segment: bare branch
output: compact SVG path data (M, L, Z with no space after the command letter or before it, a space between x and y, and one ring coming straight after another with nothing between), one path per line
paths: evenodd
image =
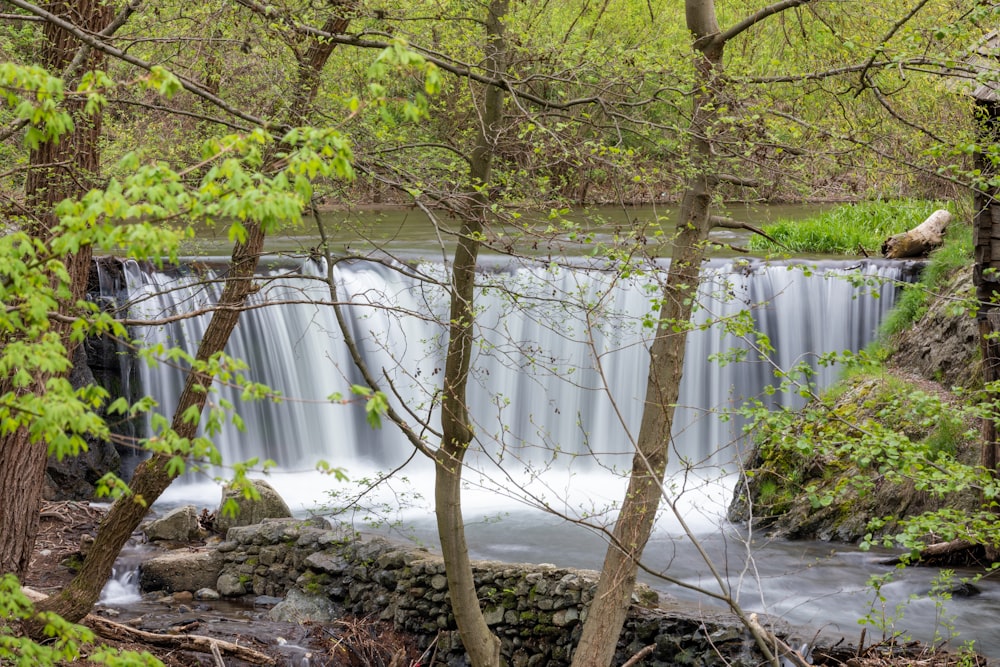
M868 72L880 53L882 53L884 47L887 43L895 34L899 30L927 4L928 0L920 0L909 13L894 24L880 42L863 69L859 77L859 89L857 94L861 93L867 85L867 76Z
M732 39L753 26L771 16L792 8L807 4L814 0L781 0L781 1L763 8L714 37L713 40L724 43Z

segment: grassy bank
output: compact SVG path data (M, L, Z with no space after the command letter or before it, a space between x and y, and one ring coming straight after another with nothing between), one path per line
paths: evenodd
M804 220L780 220L763 228L776 243L758 235L752 236L749 246L752 251L780 254L785 253L803 253L878 256L882 244L891 235L907 231L919 224L936 209L943 208L951 210L952 206L941 202L907 199L884 201L872 201L846 204Z

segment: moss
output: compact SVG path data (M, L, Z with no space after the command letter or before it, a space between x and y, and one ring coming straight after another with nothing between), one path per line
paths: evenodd
M298 584L301 589L306 593L312 595L319 595L323 593L331 581L330 575L325 573L316 573L311 571L307 571L302 574Z

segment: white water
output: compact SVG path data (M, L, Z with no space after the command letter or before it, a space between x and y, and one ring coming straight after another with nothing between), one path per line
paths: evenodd
M614 471L628 464L629 436L639 422L647 365L642 319L651 307L645 280L629 280L612 286L608 274L565 269L522 268L485 274L470 401L480 436L463 499L473 557L599 568L605 545L598 533L555 517L552 511L606 526L624 488L623 477ZM713 264L705 270L696 322L731 317L746 309L777 351L768 359L721 366L706 359L745 343L715 326L690 333L669 484L681 515L745 605L856 640L874 595L865 585L869 576L887 572L875 556L824 544L767 542L723 521L732 483L719 470L732 472L741 421L720 419L720 414L774 383L773 370L806 360L814 369L817 355L863 348L894 301L894 288L880 288L882 299L871 298L872 288L844 280L844 275L867 276L877 283L899 279L898 264L864 263L858 271L853 264L827 262L814 271L786 266ZM310 471L317 457L344 468L355 479L401 464L412 450L394 428L369 429L359 404L331 404L324 398L359 381L329 306L300 304L255 310L243 316L228 352L249 362L251 376L281 391L288 401L244 404L235 391L223 392L246 421L245 433L229 428L217 439L227 460L257 456L275 459L280 467L268 479L299 513L330 501L325 492L345 486ZM394 381L399 397L394 402L434 421L433 397L441 378L444 293L378 264L356 263L336 269L341 299L350 299L350 324L373 371ZM980 650L1000 655L990 621L1000 609L1000 591L987 582L980 597L953 601L942 611L925 595L935 571L913 569L885 589L889 615L896 615L895 605L916 596L895 628L930 641L936 632L949 633L940 620L954 615L964 639L976 639ZM396 480L368 497L360 522L377 518L380 503L390 506L388 519L402 521L406 531L431 544L435 542L430 477L418 461L403 471L410 481ZM666 513L646 553L650 566L683 582L718 589L702 560L682 533L679 519ZM214 299L174 274L145 272L130 267L134 295L154 295L133 314L164 315L208 304ZM323 283L294 277L264 285L256 300L329 299ZM143 332L149 343L181 344L192 353L208 321L203 317ZM162 367L142 370L142 384L171 413L182 375ZM193 481L170 489L165 503L196 502L212 508L218 502L218 486ZM704 596L650 579L651 583L673 595L704 601ZM768 398L770 404L798 405L800 396L780 393ZM836 376L837 368L819 367L815 381L822 387ZM422 264L418 270L440 278L442 267Z
M567 269L521 268L484 274L469 397L481 450L494 459L515 460L530 470L549 467L555 456L576 472L626 465L644 402L649 330L642 326L656 292L648 279L626 279L614 284L608 273ZM748 344L715 325L689 333L687 358L674 434L675 462L732 462L741 422L719 418L774 383L774 368L786 369L803 360L816 370L817 354L858 350L870 341L878 322L893 304L895 289L889 285L876 300L843 278L854 269L843 263L825 265L816 273L792 267L723 263L705 269L694 324L731 319L746 310L777 351L765 362L751 351L748 362L722 365L707 360ZM241 403L239 390L223 391L220 396L234 403L246 426L244 433L229 427L216 439L226 461L256 457L272 459L285 470L310 469L318 457L349 469L388 468L401 463L413 450L396 428L370 429L364 420L363 401L334 405L325 399L336 391L348 397L350 385L362 381L352 364L330 306L301 303L250 311L243 316L226 352L249 363L248 376L281 392L283 402ZM393 382L396 406L436 424L435 403L444 364L441 322L447 319L446 292L377 263L338 265L339 296L352 302L345 311L371 371ZM214 302L214 294L175 274L142 272L131 266L135 316L160 316L187 311ZM325 284L302 277L271 281L255 296L255 303L297 300L330 301ZM179 345L193 353L207 323L208 315L146 330L142 335L149 344ZM141 369L142 384L169 416L183 383L182 371L163 366ZM880 284L899 278L897 264L864 263L859 272ZM796 405L802 400L793 392L767 398L770 404ZM822 367L814 380L822 387L836 375L836 368ZM442 276L441 266L423 265L419 269L435 279Z
M102 590L97 604L109 607L128 605L138 603L142 600L139 584L139 563L129 563L125 561L119 561L113 569L111 577Z

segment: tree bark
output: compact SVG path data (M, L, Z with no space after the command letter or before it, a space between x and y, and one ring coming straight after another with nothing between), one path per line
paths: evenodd
M974 252L973 281L976 287L977 319L983 368L984 402L996 403L1000 395L997 384L1000 380L1000 198L1000 189L995 186L974 188L973 246ZM980 146L995 145L1000 139L1000 103L988 99L977 101L976 110ZM998 476L998 423L1000 416L992 415L981 418L981 465ZM974 167L979 170L983 183L989 183L1000 170L1000 165L995 164L986 153L978 152L974 156ZM1000 560L1000 545L987 544L987 559ZM984 497L983 503L993 502L997 500Z
M502 88L491 86L485 89L477 140L470 159L470 210L463 221L453 262L449 332L442 396L442 442L435 454L435 503L438 532L441 544L452 608L463 644L474 667L498 667L500 663L500 642L487 625L478 600L465 535L461 503L462 468L465 455L474 438L474 430L467 406L466 395L473 346L473 326L475 321L474 292L480 237L489 213L489 203L485 194L490 178L493 154L502 115L504 96ZM502 20L507 11L507 0L491 0L486 21L486 67L491 76L504 72L506 60Z
M926 256L930 251L942 245L944 233L952 217L949 211L943 210L937 210L918 226L903 233L891 236L884 243L881 250L883 255L887 258L902 258Z
M164 454L154 454L135 469L130 486L132 494L117 499L101 523L94 543L80 570L67 587L39 605L40 610L56 612L67 620L75 622L87 615L97 600L121 550L147 513L149 508L176 478L167 468L170 457ZM241 310L253 288L256 267L264 246L265 232L259 221L245 224L247 238L234 246L225 286L219 300L220 309L215 310L197 351L196 361L202 362L223 351L238 321ZM288 113L290 122L298 123L308 116L316 95L320 72L333 51L333 44L314 39L300 65L298 83L305 86L294 91ZM195 438L199 424L184 420L185 413L192 408L203 411L213 378L192 370L188 374L170 427L179 439ZM346 29L347 23L339 18L326 24ZM312 76L306 76L305 71L310 68L316 70Z
M35 236L48 242L55 219L53 207L65 198L84 194L99 170L100 154L98 141L101 128L101 116L86 117L83 113L82 101L68 101L67 105L74 121L75 131L54 141L46 142L31 152L29 159L31 168L26 179L26 202L29 213L33 218L26 229ZM38 531L39 512L48 453L46 442L32 443L25 427L0 435L0 572L17 574L22 579L28 567ZM113 19L112 5L101 0L78 0L72 4L65 2L52 2L46 7L52 12L69 19L95 33L104 29ZM73 316L76 301L84 297L92 252L90 246L85 246L77 253L61 258L70 277L69 296L60 301L59 314ZM79 45L73 37L59 28L46 24L41 64L51 71L59 71L73 60ZM37 375L30 387L15 388L8 378L0 378L0 397L10 392L44 394L49 375ZM52 322L50 329L60 334L69 359L73 352L68 335L70 326L60 319ZM98 67L102 59L99 53L91 52L86 66Z
M611 664L629 606L642 553L652 531L662 494L662 484L671 445L671 428L681 380L686 343L686 331L698 287L699 273L711 224L710 207L712 191L711 167L712 159L708 131L715 122L724 41L713 39L720 33L712 0L688 0L686 4L688 28L693 36L698 77L688 147L692 166L681 204L680 217L671 252L671 262L663 288L659 321L651 347L645 401L627 490L608 546L597 589L585 620L580 641L573 657L573 667L603 667Z

